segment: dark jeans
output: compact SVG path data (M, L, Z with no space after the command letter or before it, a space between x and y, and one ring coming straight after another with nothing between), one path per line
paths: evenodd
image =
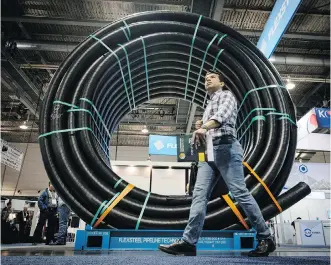
M57 242L66 244L66 237L68 224L68 220L71 212L68 206L64 204L58 208L59 216L59 230L57 240Z
M183 239L187 242L194 245L198 242L204 223L206 211L212 188L214 178L222 176L229 190L242 208L250 222L257 232L257 238L262 239L270 237L270 232L262 215L260 208L251 194L246 187L242 162L243 156L243 151L239 142L236 139L233 143L214 145L214 156L215 162L200 162L196 182L193 193L193 198L188 223L184 232Z
M57 211L56 208L50 209L49 210L40 212L40 215L38 223L34 233L33 240L33 242L41 242L42 230L46 222L46 220L48 220L48 224L46 236L46 244L50 243L51 241L55 241L54 238L55 231L56 227L56 215Z
M1 241L3 244L7 244L10 243L11 239L10 234L10 223L3 220L1 220Z

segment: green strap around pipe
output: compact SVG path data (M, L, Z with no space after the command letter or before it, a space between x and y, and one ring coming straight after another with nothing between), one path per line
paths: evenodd
M221 55L224 50L225 49L221 49L218 53L216 57L215 58L214 64L213 66L213 70L215 70L216 66L216 64L220 55ZM221 36L217 43L217 45L219 45L223 39L228 35L226 34L225 34ZM206 92L203 104L203 108L205 105L205 104L207 97L207 92Z
M285 120L285 119L290 121L291 123L297 127L298 127L296 123L289 117L285 116L281 117L277 120Z
M249 94L255 91L257 91L270 88L285 88L285 89L287 88L281 85L267 85L269 86L265 86L252 89L248 91L245 95L239 108L238 107L238 112L239 112L245 101Z
M73 132L87 130L91 132L94 136L107 157L109 160L109 156L107 152L104 148L103 146L96 135L91 128L87 127L83 127L79 128L73 128L69 129L57 130L42 134L38 137L38 139L49 136L49 135L58 134L56 133ZM109 150L107 146L108 151L109 153Z
M225 35L221 36L217 44L218 46L220 44L223 39L224 38L228 35L227 34L223 34Z
M60 104L65 105L73 108L67 111L69 112L74 111L85 111L89 113L92 117L95 123L97 124L94 118L93 117L92 113L87 110L83 108L79 108L78 106L71 104L70 104L66 102L56 100L52 103L55 104ZM79 99L88 102L93 108L97 114L97 115L102 123L110 139L111 139L110 133L109 132L100 114L95 106L90 100L83 98ZM98 126L97 127L100 129Z
M90 224L91 227L93 227L94 222L95 222L99 215L101 210L103 207L107 202L107 200L103 201L101 205L99 207Z
M215 59L213 67L213 70L215 70L216 66L216 64L220 55L221 55L224 50L225 49L221 49L218 53Z
M251 126L255 121L261 120L265 121L267 119L263 116L260 115L253 117L250 123L246 129L241 136L239 140L239 142Z
M187 93L188 83L190 71L192 55L194 44L197 32L198 29L202 18L202 15L200 15L198 21L196 25L195 31L192 39L191 47L190 51L189 60L187 74L185 90L184 98L186 101Z
M207 47L205 51L203 59L201 64L200 69L197 80L193 96L192 100L192 104L194 102L196 91L199 84L200 79L203 68L206 58L208 51L212 44L218 36L218 34L216 34L210 42Z
M276 109L274 108L254 108L254 109L250 111L250 112L246 117L239 127L237 129L238 132L242 126L246 121L251 114L256 111L268 111L268 110L272 111L276 111Z
M88 99L84 98L80 98L81 101L84 101L90 104L96 113L100 120L107 133L107 134L109 137L109 139L111 139L111 135L108 129L101 116L95 105Z
M110 201L105 205L104 206L100 213L101 214L103 214L105 211L110 205L120 194L120 192L116 193Z
M144 58L145 65L146 81L147 91L148 97L148 101L150 101L149 84L148 71L147 62L146 49L144 39L143 37L140 37L142 41L143 46Z
M90 37L94 39L104 46L107 50L113 54L117 60L120 68L120 73L121 71L123 81L127 96L130 108L131 111L132 109L132 108L128 91L126 84L125 78L123 72L120 60L114 51L109 48L103 41L92 34L88 37Z
M69 107L76 108L80 108L78 106L71 104L69 104L69 103L57 100L56 100L52 102L54 103L52 104L61 104Z
M126 21L124 19L123 22L128 32L129 36L130 40L131 38L131 32L129 27Z
M115 190L119 184L124 180L122 178L120 179L115 183L114 188Z
M135 229L136 230L140 229L139 228L140 223L145 209L149 198L151 193L149 192L148 192L147 196L146 196L144 204L141 211L138 219L137 222Z
M131 73L130 64L127 51L125 47L123 45L119 44L118 44L124 51L126 56L127 64L128 72L130 83L132 95L133 102L134 108L136 108L135 103L134 93L133 89L132 80Z
M265 115L267 116L272 115L285 116L289 116L289 114L278 112L270 112Z
M278 119L279 120L286 119L288 120L297 127L296 121L295 123L292 119L291 119L289 114L278 112L270 112L265 115L272 115L283 116Z
M66 112L84 112L89 113L95 124L99 133L100 134L103 141L106 146L108 145L107 141L104 139L101 131L94 117L93 116L93 115L89 110L85 109L70 109Z
M125 35L127 39L127 41L130 41L130 39L125 29L126 28L121 27L121 28Z

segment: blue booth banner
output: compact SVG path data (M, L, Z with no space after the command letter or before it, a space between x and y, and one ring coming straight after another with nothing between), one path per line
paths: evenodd
M325 151L330 152L330 134L320 133L320 129L325 128L330 128L330 108L313 108L297 121L297 127L298 125L297 134L297 149L305 150L318 151Z
M267 58L270 58L274 50L277 46L282 36L286 30L296 12L296 11L300 4L301 0L277 0L269 17L267 21L263 31L257 44L257 46Z
M99 229L95 230L78 230L74 250L157 250L160 244L170 244L181 238L183 231L181 230L142 230L120 229L116 230L106 229ZM248 251L256 247L256 234L254 230L245 231L225 230L210 230L202 232L197 245L198 250L243 250Z
M318 128L330 128L330 108L315 108L315 112L318 126Z
M154 135L150 135L149 138L149 154L152 155L164 155L177 156L177 137L175 136L170 136Z

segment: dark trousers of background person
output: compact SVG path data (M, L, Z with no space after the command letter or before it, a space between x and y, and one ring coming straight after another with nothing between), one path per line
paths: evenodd
M3 220L1 220L1 242L4 244L12 243L10 241L10 223Z
M15 224L12 224L9 222L2 221L1 224L1 242L4 244L9 244L18 243L19 241L19 232Z
M27 238L28 239L26 234L26 230L27 222L25 221L21 222L19 224L19 238L20 242L25 243L23 242L27 242Z
M57 242L62 244L66 244L66 239L68 223L69 218L70 214L71 211L67 205L63 204L58 208L59 216L59 230L57 240Z
M56 215L57 211L55 207L46 211L44 211L40 212L40 215L38 223L34 233L33 240L34 243L41 242L42 230L46 222L46 220L48 220L48 224L46 236L46 244L48 244L52 241L56 241L54 240L54 236L56 227L56 222L57 220Z

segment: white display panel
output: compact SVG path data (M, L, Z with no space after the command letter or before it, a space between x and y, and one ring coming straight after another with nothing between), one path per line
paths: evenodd
M300 182L304 182L308 184L312 190L320 191L325 190L329 191L331 186L330 181L330 163L299 163L297 162L293 164L288 180L285 185L284 189L289 189L293 187ZM322 199L326 199L323 196L316 193L317 194L311 195L311 198ZM282 191L285 192L285 190Z
M322 223L321 221L311 221L301 220L297 223L299 223L299 232L297 228L297 234L301 234L298 238L298 244L301 245L314 246L312 245L320 246L324 246L325 244L323 228Z
M144 191L149 191L150 181L150 168L148 167L127 166L112 166L113 171L127 182L132 184L141 189L146 190Z
M185 195L185 170L183 169L174 169L168 168L170 169L153 169L152 188L152 192L155 193L165 195Z

